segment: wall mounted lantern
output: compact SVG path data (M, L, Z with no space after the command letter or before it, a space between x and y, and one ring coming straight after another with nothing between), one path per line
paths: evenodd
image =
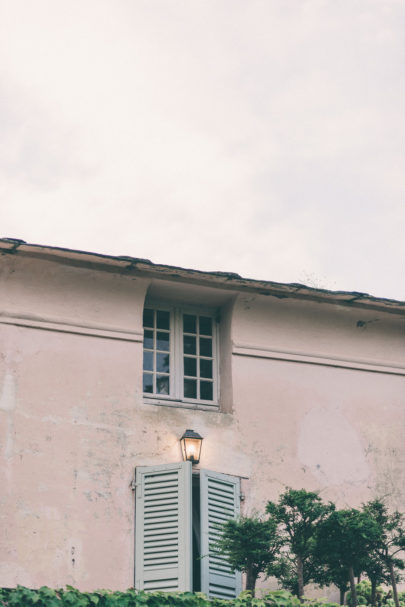
M198 464L200 460L201 448L203 438L198 433L191 429L187 429L184 433L180 440L182 452L183 457L184 461L189 461L193 464Z

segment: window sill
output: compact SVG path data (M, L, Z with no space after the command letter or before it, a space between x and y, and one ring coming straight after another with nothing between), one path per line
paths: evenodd
M144 395L143 400L144 404L180 408L193 409L211 411L218 411L219 407L218 403L211 403L213 404L192 401L186 400L166 399L157 397L148 397Z

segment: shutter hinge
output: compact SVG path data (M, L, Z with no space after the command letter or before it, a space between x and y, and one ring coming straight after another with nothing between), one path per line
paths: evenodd
M136 483L135 479L134 481L133 479L130 484L131 490L135 492L136 490L136 498L138 499L142 498L142 483Z

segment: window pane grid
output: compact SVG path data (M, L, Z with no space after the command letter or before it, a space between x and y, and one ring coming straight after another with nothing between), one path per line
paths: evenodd
M215 387L217 370L216 363L215 341L216 337L214 322L212 316L196 313L183 311L178 308L173 308L169 311L151 306L144 309L143 390L146 395L169 397L173 399L183 400L204 401L210 404L214 404L216 391Z
M143 317L144 333L143 391L146 393L170 395L170 313L166 311L156 310L145 308Z
M184 397L200 400L213 400L213 357L212 318L198 315L183 314L183 368L184 372L183 385ZM193 369L194 373L190 374Z

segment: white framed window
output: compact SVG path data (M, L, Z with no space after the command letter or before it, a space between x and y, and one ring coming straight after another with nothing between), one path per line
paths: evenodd
M202 308L192 308L172 306L145 304L143 319L144 340L143 349L143 392L146 400L151 399L155 402L217 406L218 400L218 333L215 311Z

